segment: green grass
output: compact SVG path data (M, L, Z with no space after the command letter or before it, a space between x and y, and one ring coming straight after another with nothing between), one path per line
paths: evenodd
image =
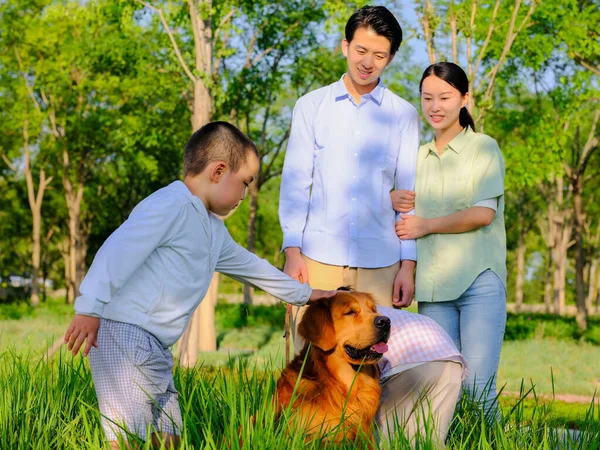
M449 449L545 449L568 448L556 430L566 428L591 431L583 435L589 441L577 443L570 448L591 449L600 448L600 421L597 405L560 402L547 396L553 392L593 396L600 373L600 348L573 336L569 321L549 321L540 333L540 323L536 317L528 319L517 316L509 319L509 339L504 343L499 376L499 386L506 385L499 401L508 423L503 427L490 427L481 421L475 409L467 404L461 408L452 427L448 444ZM249 307L222 304L217 307L216 316L219 351L199 355L200 366L193 370L176 370L175 374L185 425L182 448L217 449L319 448L316 443L305 446L301 433L290 433L288 427L276 422L270 405L277 376L284 363L283 307ZM103 442L96 400L86 362L79 357L73 358L62 350L49 365L41 360L43 350L62 335L72 316L72 307L59 301L48 301L35 310L21 304L0 306L0 449L83 449L102 448ZM261 410L258 427L250 427L248 417ZM402 436L398 436L394 448L408 448ZM362 445L348 444L336 448L366 448ZM432 447L422 441L417 447L423 449ZM241 429L243 443L241 448L237 429ZM534 390L525 395L531 384L533 379ZM521 391L518 395L508 395L509 391Z
M507 326L507 338L504 343L500 365L498 386L506 384L505 391L518 392L522 380L533 381L539 394L552 394L551 371L554 375L554 389L557 394L572 394L592 396L598 387L596 381L600 376L600 347L573 337L573 318L559 318L551 316L526 314L522 315L510 314ZM253 306L218 304L216 311L216 322L219 351L201 354L199 360L206 366L222 366L228 364L230 358L234 360L246 360L259 366L272 363L281 366L284 360L284 350L283 327L285 311L284 306ZM0 351L12 347L40 354L64 333L73 313L72 305L65 305L63 299L49 299L37 309L29 308L25 302L0 305ZM595 320L591 321L589 333L593 334L600 327Z
M0 351L12 346L29 351L40 353L52 345L55 340L63 336L73 315L73 306L64 304L64 299L49 299L37 308L32 308L24 302L8 304L0 304Z
M514 392L519 390L522 378L529 384L532 379L537 392L541 394L551 394L553 391L558 394L572 394L590 396L594 395L599 386L596 381L600 376L600 347L583 342L581 343L551 339L534 339L527 341L505 342L502 351L498 378L499 386L506 384L505 390Z
M0 353L0 449L95 449L104 448L97 404L87 363L80 357L73 358L63 351L49 364L27 355L7 351ZM180 394L180 402L184 424L182 439L182 449L312 449L321 448L318 441L305 445L302 433L296 432L294 424L289 425L283 420L276 421L272 405L277 373L276 366L260 370L243 363L237 364L233 362L222 370L202 366L192 370L175 369L175 382ZM526 400L515 400L503 409L506 423L502 426L488 426L480 417L479 412L463 400L450 432L447 445L448 449L507 449L522 450L567 448L558 429L573 423L557 421L554 414L557 404L536 402L531 393ZM600 418L597 407L590 405L578 420L577 427L583 434L584 441L579 441L571 448L590 449L600 448ZM396 434L392 448L407 448L407 443L401 434ZM368 447L363 443L346 443L335 447L342 449L362 449ZM415 447L421 449L432 448L430 442L422 438ZM256 412L257 426L251 426L249 419ZM142 444L142 448L149 449L149 444Z

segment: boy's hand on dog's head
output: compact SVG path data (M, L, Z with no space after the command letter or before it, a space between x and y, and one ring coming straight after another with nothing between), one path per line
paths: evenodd
M329 290L313 289L309 300L306 305L312 304L323 298L330 298L336 295L339 292L336 290Z
M83 351L83 357L87 356L92 346L97 347L97 336L100 325L100 318L80 314L76 314L65 334L64 342L68 345L68 349L74 356L78 353L85 340L86 344Z

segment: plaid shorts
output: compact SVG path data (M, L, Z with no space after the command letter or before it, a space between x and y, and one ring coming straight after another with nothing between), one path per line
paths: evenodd
M98 348L92 347L89 356L90 365L102 419L102 425L108 441L116 440L120 434L125 438L129 432L145 440L148 432L155 431L179 435L182 424L182 419L172 373L173 357L169 349L163 347L155 336L135 325L105 319L101 319L98 337Z

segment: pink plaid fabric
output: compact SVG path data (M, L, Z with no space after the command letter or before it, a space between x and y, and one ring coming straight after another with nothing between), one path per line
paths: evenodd
M379 363L382 379L389 372L397 373L401 371L396 369L404 365L446 360L458 362L463 365L462 380L467 377L469 369L466 361L460 353L449 335L433 320L426 316L388 307L377 306L378 312L390 318L391 322L391 331L388 343L389 348Z

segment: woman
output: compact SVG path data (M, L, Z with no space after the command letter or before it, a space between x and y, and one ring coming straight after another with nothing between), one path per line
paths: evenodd
M487 135L475 132L474 122L466 107L469 96L468 80L464 71L456 64L443 62L429 66L423 74L420 85L422 112L436 133L433 141L420 147L418 158L416 193L408 191L393 191L392 201L397 212L405 212L415 207L415 215L402 215L396 226L397 235L403 239L417 239L417 268L415 297L419 312L434 319L448 332L471 367L471 373L462 386L481 402L487 412L497 416L496 395L496 379L506 320L506 245L504 219L504 161L496 141Z

